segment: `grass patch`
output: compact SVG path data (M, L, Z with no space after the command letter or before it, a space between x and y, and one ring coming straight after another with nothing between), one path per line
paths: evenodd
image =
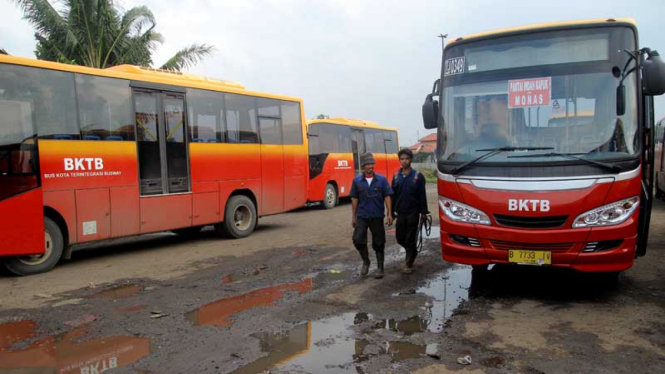
M437 174L436 170L432 169L420 169L418 170L422 173L425 178L427 183L436 183L437 181Z

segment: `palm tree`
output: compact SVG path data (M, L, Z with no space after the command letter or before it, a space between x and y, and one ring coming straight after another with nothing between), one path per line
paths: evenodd
M8 53L2 48L0 48L0 54L8 55Z
M152 54L158 45L163 43L163 37L155 30L156 22L153 14L146 6L138 6L123 12L114 6L113 0L62 0L62 9L57 10L46 0L14 0L24 13L24 18L35 27L35 37L37 41L36 56L40 59L101 68L122 64L131 64L150 67L153 63ZM213 52L214 47L204 44L194 44L179 51L160 68L171 70L180 70L192 66Z

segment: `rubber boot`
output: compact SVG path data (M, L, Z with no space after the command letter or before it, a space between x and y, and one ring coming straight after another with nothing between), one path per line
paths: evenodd
M384 276L384 252L376 252L377 262L377 270L374 276L375 279L382 279Z
M363 248L358 249L359 252L363 263L361 270L361 276L365 278L368 274L370 265L370 260L367 247Z

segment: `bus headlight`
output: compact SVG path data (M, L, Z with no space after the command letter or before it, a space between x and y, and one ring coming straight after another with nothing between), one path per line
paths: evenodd
M477 209L450 199L442 197L439 197L439 203L440 207L447 217L453 221L485 225L491 225L491 222L487 214Z
M619 201L591 210L580 215L576 218L573 224L573 228L597 227L604 226L610 226L620 224L626 221L635 211L639 205L639 197L636 196L631 198Z

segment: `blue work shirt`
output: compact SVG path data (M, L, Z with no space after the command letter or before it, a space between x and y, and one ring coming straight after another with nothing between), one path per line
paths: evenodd
M385 215L384 202L386 197L392 195L393 192L387 180L384 176L375 173L371 185L368 185L365 175L361 174L354 178L349 197L358 199L358 205L356 214L358 218L383 218Z
M426 192L426 181L423 175L413 168L405 177L401 169L393 177L392 188L394 191L392 208L395 213L402 214L409 214L414 213L427 214L428 210Z

